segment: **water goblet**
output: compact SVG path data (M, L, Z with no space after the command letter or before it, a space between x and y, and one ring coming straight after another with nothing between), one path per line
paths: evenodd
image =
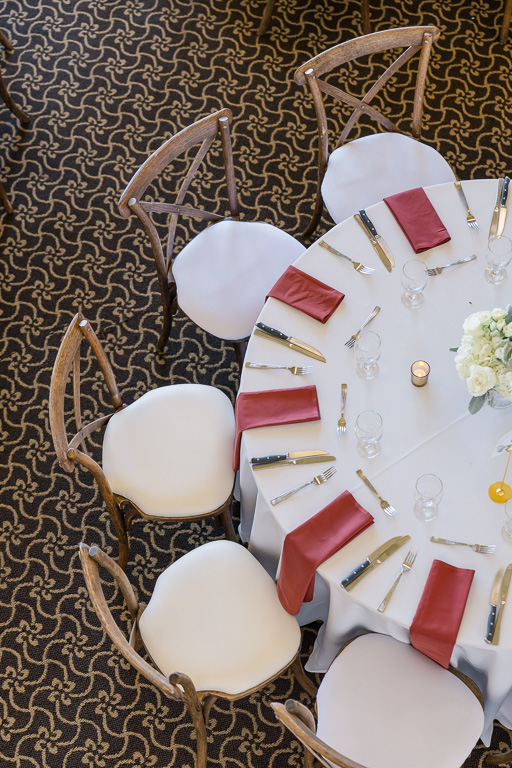
M438 514L438 506L442 496L443 488L442 481L435 474L426 474L419 477L416 482L414 495L415 501L414 512L417 518L423 521L429 521L435 519Z
M401 283L404 290L401 296L402 304L408 308L415 309L422 305L424 301L423 291L428 281L427 267L423 261L419 259L414 259L405 263L402 270Z
M380 357L381 341L377 333L370 331L363 331L358 337L355 343L356 373L360 378L369 380L376 377L379 370L378 365L378 361Z
M502 235L498 237L493 237L489 239L485 257L488 265L484 273L485 279L493 285L497 285L503 282L507 278L507 273L505 268L509 263L512 257L512 241L507 237Z
M501 530L501 535L504 541L512 545L512 502L508 501L504 508L504 515L503 524Z
M380 440L383 432L382 423L382 418L378 412L371 410L367 410L360 413L357 417L354 429L358 440L357 446L357 450L360 456L364 458L372 458L378 455L380 451Z

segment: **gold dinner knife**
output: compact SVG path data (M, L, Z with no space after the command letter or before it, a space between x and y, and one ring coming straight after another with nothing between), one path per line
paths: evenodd
M336 460L336 457L323 450L309 450L305 451L297 451L282 455L271 455L251 458L250 462L253 469L258 469L269 468L279 466L285 466Z
M391 555L410 539L409 535L405 536L398 536L391 538L369 555L364 562L359 565L344 579L339 583L349 592L361 578L387 559Z
M500 588L503 572L503 567L496 574L491 592L490 603L491 608L488 619L487 632L485 639L485 643L492 643L495 630L496 622L497 606L500 592Z
M501 196L502 187L505 179L499 179L497 194L496 203L493 212L489 233L489 239L496 236L499 213L499 209Z
M289 336L278 330L259 322L256 325L255 334L281 343L288 347L321 361L326 363L326 358L317 350L313 347L293 337Z
M503 612L506 601L512 573L512 564L509 564L506 568L501 585L499 605L495 626L494 634L492 640L492 644L497 645L499 641L499 636Z
M365 210L361 209L358 214L355 214L354 217L370 239L374 248L385 267L390 273L395 265L394 259L387 245L382 237L377 232L374 225L367 215Z

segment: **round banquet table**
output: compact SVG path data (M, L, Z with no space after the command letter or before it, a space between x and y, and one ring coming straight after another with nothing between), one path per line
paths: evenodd
M374 516L375 523L317 568L313 602L304 604L298 616L301 625L318 619L323 622L307 668L311 671L325 671L344 641L363 630L376 631L409 643L409 628L434 558L476 571L450 664L471 676L483 691L486 717L482 738L488 745L494 718L512 727L512 606L505 606L498 646L485 643L490 594L496 570L512 561L512 547L500 538L503 506L489 500L488 485L503 478L507 455L491 457L499 438L512 429L512 409L495 410L486 405L475 415L468 414L469 393L455 370L453 348L460 344L463 320L472 312L506 306L512 299L512 268L506 281L495 287L484 280L486 244L499 181L481 180L463 182L470 209L481 226L473 230L466 224L466 213L452 183L425 188L427 195L451 236L451 241L417 256L385 203L379 203L366 211L394 255L396 267L388 274L358 222L351 218L333 227L323 238L337 249L375 269L372 275L360 275L350 264L313 243L295 263L298 268L344 293L345 299L325 325L275 299L268 299L258 319L319 349L327 359L326 364L256 335L251 336L246 361L288 365L314 365L312 374L300 377L285 371L243 369L241 391L248 392L316 384L321 420L306 423L253 429L243 432L240 463L241 535L253 553L275 578L285 535L328 504L346 489ZM252 471L250 457L321 448L336 456L337 473L324 485L313 485L273 507L268 500L306 481L331 465L324 463ZM428 279L423 307L410 311L401 304L401 267L408 259L421 258L432 268L474 253L478 259ZM366 382L355 374L354 351L343 346L376 304L382 309L368 328L381 336L382 348L378 377ZM436 520L422 523L414 514L414 486L418 475L432 472L441 478L445 489ZM353 427L358 412L373 408L383 416L382 452L373 459L360 458ZM389 537L409 534L412 540L366 576L347 593L339 581ZM409 546L419 547L413 569L404 576L384 614L376 609L397 574ZM497 544L496 553L484 555L467 548L430 543L431 535L473 543ZM380 493L399 511L392 518L383 512L376 497L363 485L355 471L361 467ZM410 367L414 360L427 360L432 368L427 386L418 389L411 384ZM337 435L342 381L347 383L346 435ZM512 213L507 220L504 233L512 238Z

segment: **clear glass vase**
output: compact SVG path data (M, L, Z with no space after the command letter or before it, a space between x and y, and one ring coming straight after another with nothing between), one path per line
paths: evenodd
M512 406L512 401L504 398L494 389L490 389L486 394L486 403L491 407L497 409L503 409Z

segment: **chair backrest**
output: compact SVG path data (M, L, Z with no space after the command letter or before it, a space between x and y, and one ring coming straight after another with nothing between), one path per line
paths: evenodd
M229 127L232 120L232 112L228 109L222 109L185 128L162 144L144 163L136 172L122 194L118 204L121 215L128 218L133 212L138 216L150 240L154 256L162 299L164 306L168 300L168 283L172 281L172 260L177 223L180 216L187 216L211 222L222 221L225 216L182 204L192 181L200 167L216 137L220 135L222 143L223 160L230 214L231 218L238 220L239 216L230 133ZM176 187L174 202L144 202L142 198L148 187L178 157L199 144L194 158L190 162L186 175ZM165 253L158 229L150 215L152 213L170 213L167 229L167 242Z
M420 138L426 76L432 44L439 38L440 30L434 26L420 26L416 27L383 30L341 43L317 55L296 70L294 78L297 84L309 87L314 101L319 133L319 159L320 165L326 166L329 152L328 125L322 94L326 94L354 109L341 132L333 149L343 145L359 117L366 115L388 131L403 133L390 119L372 106L371 102L393 75L399 70L416 54L420 52L414 92L414 102L412 118L412 137ZM321 78L335 69L361 58L393 50L394 49L406 49L397 55L377 80L362 97L358 98Z
M80 543L79 552L88 593L94 608L103 627L115 646L128 662L150 682L171 698L183 701L184 697L180 688L174 685L160 672L141 657L138 652L142 644L138 628L138 619L143 607L139 603L124 571L107 555L98 547L94 545L90 547L84 543ZM131 616L133 624L129 641L121 630L114 618L106 600L99 572L98 564L102 566L111 574L122 593Z
M325 767L330 768L334 765L340 768L365 768L365 766L351 760L330 747L316 736L315 729L315 722L312 714L305 706L295 700L289 699L283 704L279 702L271 702L270 704L274 711L277 719L302 743L308 752L307 757L304 762L304 768L313 768L313 757Z

